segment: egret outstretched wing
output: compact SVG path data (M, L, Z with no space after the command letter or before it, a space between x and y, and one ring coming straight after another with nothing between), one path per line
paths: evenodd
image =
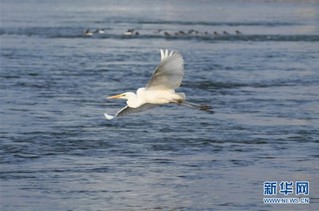
M137 108L133 108L126 106L119 111L113 116L114 115L111 115L104 113L104 115L106 118L106 119L110 120L116 117L126 116L127 115L144 111L148 110L157 106L159 105L153 104L143 104L143 105Z
M183 58L180 53L172 51L169 54L168 50L165 50L165 51L161 49L161 61L157 68L155 70L151 78L146 87L146 89L162 89L160 90L167 89L174 89L178 88L181 84L183 79L184 73L184 62Z

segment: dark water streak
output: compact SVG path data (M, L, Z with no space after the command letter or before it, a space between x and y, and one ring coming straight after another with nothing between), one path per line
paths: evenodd
M283 41L290 42L319 42L319 35L299 34L292 35L270 34L242 34L238 35L233 32L233 34L226 35L220 34L215 36L212 31L208 35L201 33L203 34L196 34L174 35L175 32L173 32L169 35L165 35L157 34L153 32L146 31L145 33L139 35L129 36L123 35L123 32L116 32L119 34L115 34L114 31L107 32L107 30L105 34L95 34L91 37L86 36L83 34L84 28L75 28L39 27L41 28L34 27L29 28L17 28L0 29L0 35L6 36L4 35L13 36L11 35L25 36L35 36L41 38L68 38L72 39L76 38L97 39L138 39L147 40L151 39L184 40L192 40L205 42L216 41L231 41L266 42L272 41L283 42Z

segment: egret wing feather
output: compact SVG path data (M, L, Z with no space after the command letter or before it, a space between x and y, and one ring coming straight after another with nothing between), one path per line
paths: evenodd
M184 73L184 62L183 58L180 53L173 51L169 52L168 50L161 50L161 61L160 63L155 70L151 78L146 87L146 89L161 89L159 90L168 89L174 89L178 88L181 84L183 79Z
M116 115L117 117L124 116L136 113L142 112L153 108L159 105L153 104L144 104L139 107L135 108L133 108L126 106L119 111Z
M145 111L153 108L159 105L153 104L143 104L143 105L137 108L132 108L128 106L123 107L122 109L115 114L115 116L112 116L105 113L106 114L104 114L107 119L110 120L116 117L120 117L128 115Z

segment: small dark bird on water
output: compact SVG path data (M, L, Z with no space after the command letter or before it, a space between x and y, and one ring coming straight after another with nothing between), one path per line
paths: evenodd
M84 31L84 35L87 36L92 36L93 34L94 33L89 30L91 29L87 29Z
M239 35L243 34L238 30L236 30L236 34Z

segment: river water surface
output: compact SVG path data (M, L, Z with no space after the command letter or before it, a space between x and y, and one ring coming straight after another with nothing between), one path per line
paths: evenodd
M2 0L1 5L1 71L0 75L1 103L0 155L1 159L1 210L319 210L319 146L319 25L319 3L314 1L203 1L178 0L174 1L101 1L73 1ZM172 105L163 106L144 113L107 121L103 116L104 112L113 113L125 105L124 101L108 100L104 97L144 87L160 59L159 49L167 49L180 51L185 60L185 77L179 92L185 92L190 102L213 105L215 114ZM310 204L296 205L267 205L263 203L263 185L264 181L309 181ZM84 36L82 31L86 30L105 29L104 33ZM123 32L133 27L139 32L139 36L123 36ZM185 35L177 32L200 31ZM158 28L171 34L158 33ZM302 197L293 194L288 197ZM287 197L278 193L277 197Z

